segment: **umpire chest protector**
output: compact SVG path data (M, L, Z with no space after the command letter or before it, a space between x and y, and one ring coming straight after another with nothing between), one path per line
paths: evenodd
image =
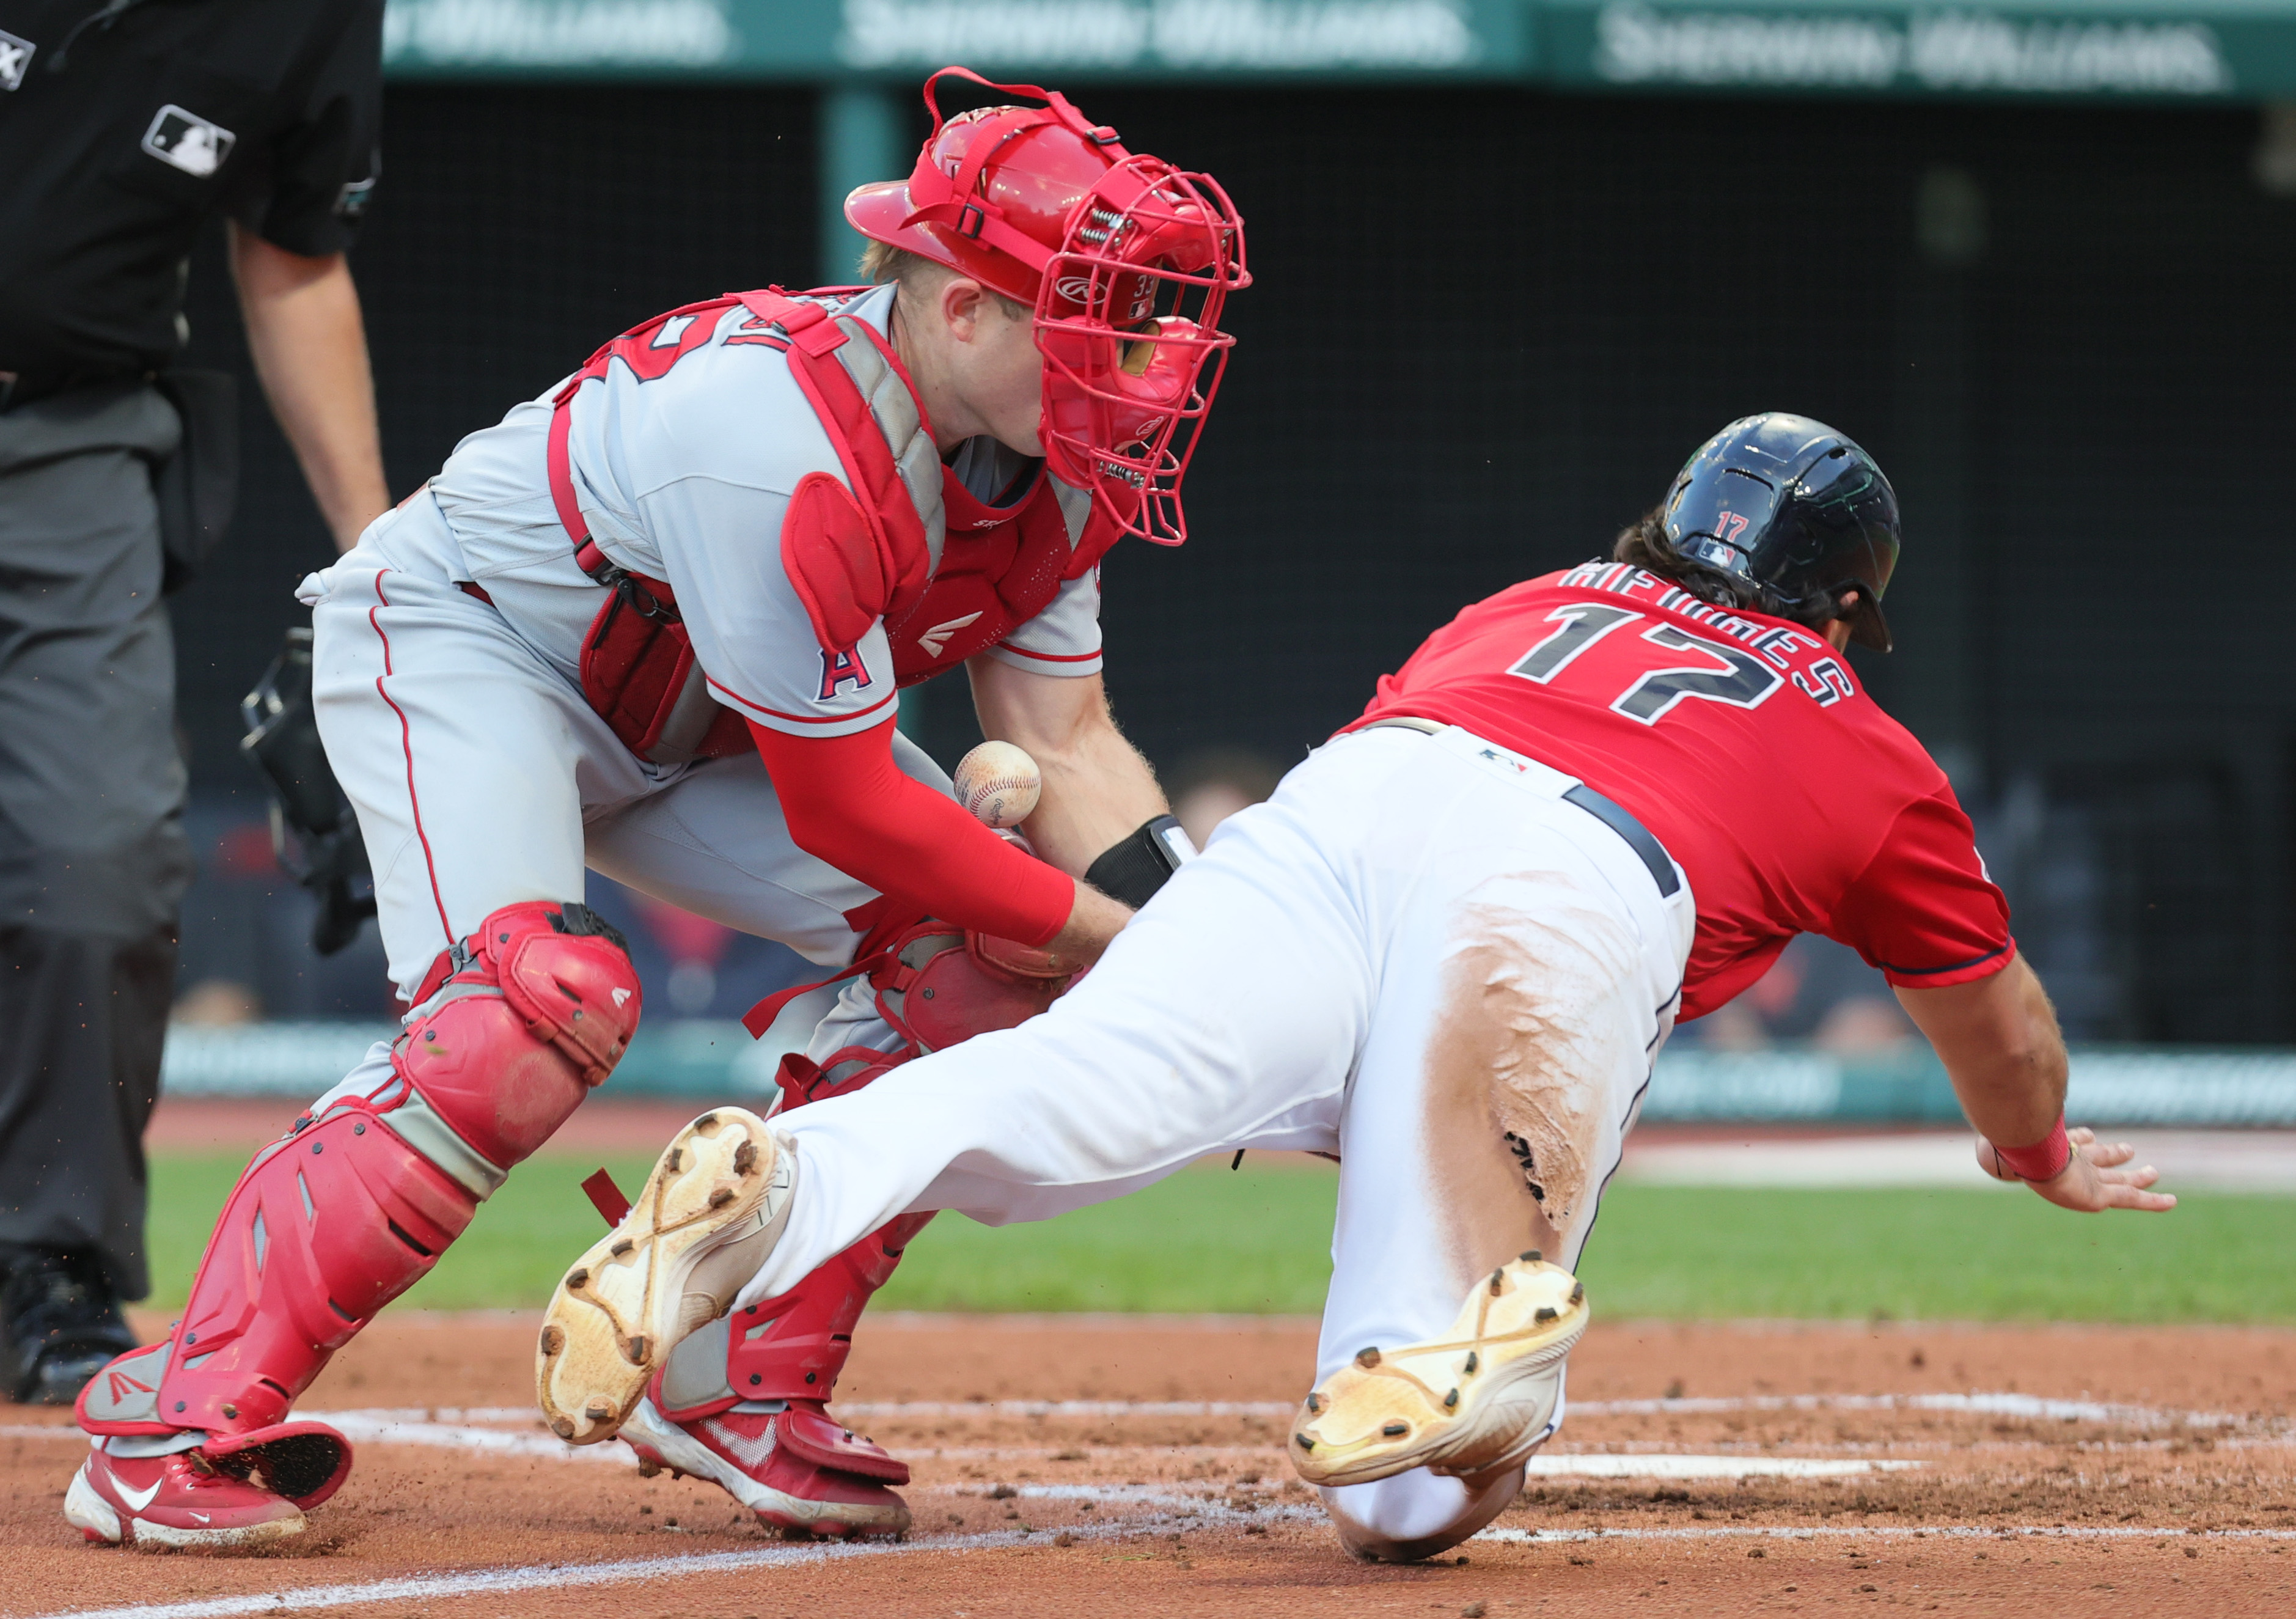
M1090 571L1122 531L1090 498L1037 465L1017 499L993 506L972 495L940 461L922 404L892 347L863 320L838 312L861 289L840 288L792 295L775 289L732 295L666 313L604 345L558 393L547 447L552 499L584 571L610 592L585 639L580 666L584 696L636 755L662 764L744 752L751 746L742 717L711 698L669 585L617 567L590 538L575 496L568 448L571 405L578 391L619 360L650 379L715 335L736 305L750 312L725 343L763 346L782 354L835 449L843 479L813 472L793 490L779 538L780 558L825 655L848 655L878 620L885 621L898 686L907 686L964 662L1046 609L1063 585ZM674 341L656 347L659 333L681 316L688 319Z

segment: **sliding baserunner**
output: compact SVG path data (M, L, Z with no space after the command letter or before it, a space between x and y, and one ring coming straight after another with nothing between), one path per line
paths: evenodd
M1527 1459L1562 1420L1564 1360L1588 1319L1573 1270L1660 1048L1677 1020L1711 1011L1755 981L1797 932L1841 939L1882 969L1944 1061L1993 1170L2070 1209L2167 1209L2151 1171L2063 1126L2065 1057L2048 999L2009 936L2007 911L1942 772L1862 691L1843 657L1848 641L1889 648L1881 600L1900 547L1894 493L1862 448L1816 422L1775 414L1736 422L1702 448L1608 559L1528 581L1467 609L1382 684L1363 718L1290 774L1272 801L1235 816L1046 1015L899 1068L868 1091L773 1122L723 1109L684 1130L651 1178L643 1211L581 1259L554 1297L540 1339L539 1395L559 1432L580 1442L607 1437L638 1401L652 1362L694 1324L775 1294L863 1233L906 1212L954 1208L991 1223L1045 1218L1139 1188L1216 1149L1309 1148L1341 1158L1334 1266L1316 1372L1288 1444L1297 1470L1321 1489L1345 1546L1365 1558L1415 1559L1465 1540L1514 1499Z
M193 1281L183 1319L98 1374L79 1400L94 1447L72 1480L65 1512L92 1540L243 1546L297 1533L351 1464L344 1438L290 1409L326 1360L418 1278L503 1182L608 1077L637 1027L640 986L620 939L582 904L586 867L733 927L786 942L826 970L867 970L783 1069L791 1101L859 1088L919 1050L1038 1011L1188 853L1148 765L1115 729L1103 691L1099 559L1124 533L1176 544L1185 534L1177 490L1229 339L1218 329L1225 297L1245 284L1240 221L1210 177L1127 151L1114 132L1035 86L988 86L1038 103L939 117L907 179L860 188L846 215L874 243L865 263L877 285L718 297L660 316L612 341L545 397L469 437L437 477L302 588L314 613L313 691L327 757L358 811L391 972L410 1009L396 1040L381 1044L254 1160L230 1196ZM800 1534L898 1533L909 1512L891 1488L908 1470L824 1408L869 1294L889 1277L919 1219L857 1233L702 1363L688 1353L627 1434L647 1464L718 1482L766 1522ZM895 735L896 689L964 667L984 733L1027 747L1045 769L1030 857L972 819L922 752Z

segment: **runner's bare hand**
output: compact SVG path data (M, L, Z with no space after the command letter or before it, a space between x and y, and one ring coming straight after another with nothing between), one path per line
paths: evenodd
M2176 1196L2148 1190L2159 1179L2159 1171L2149 1164L2132 1171L2122 1168L2136 1156L2136 1148L2128 1143L2098 1144L2094 1130L2080 1126L2067 1130L2074 1152L2064 1171L2050 1180L2028 1182L2038 1195L2059 1206L2084 1213L2116 1209L2165 1212L2177 1205ZM2021 1179L2001 1163L1992 1143L1980 1138L1975 1146L1979 1166L1997 1179Z

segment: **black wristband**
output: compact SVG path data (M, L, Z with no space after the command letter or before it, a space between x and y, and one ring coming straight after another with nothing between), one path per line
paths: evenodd
M1166 813L1154 818L1097 857L1086 872L1086 880L1102 892L1136 909L1144 907L1183 862L1196 852L1177 817Z

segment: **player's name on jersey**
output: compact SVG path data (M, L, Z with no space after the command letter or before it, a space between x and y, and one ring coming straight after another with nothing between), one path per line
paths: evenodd
M1563 573L1556 583L1563 588L1592 588L1636 600L1737 640L1778 670L1789 673L1795 686L1823 707L1857 694L1855 681L1831 645L1813 633L1767 617L1749 618L1735 611L1703 601L1671 580L1624 563L1589 562Z

